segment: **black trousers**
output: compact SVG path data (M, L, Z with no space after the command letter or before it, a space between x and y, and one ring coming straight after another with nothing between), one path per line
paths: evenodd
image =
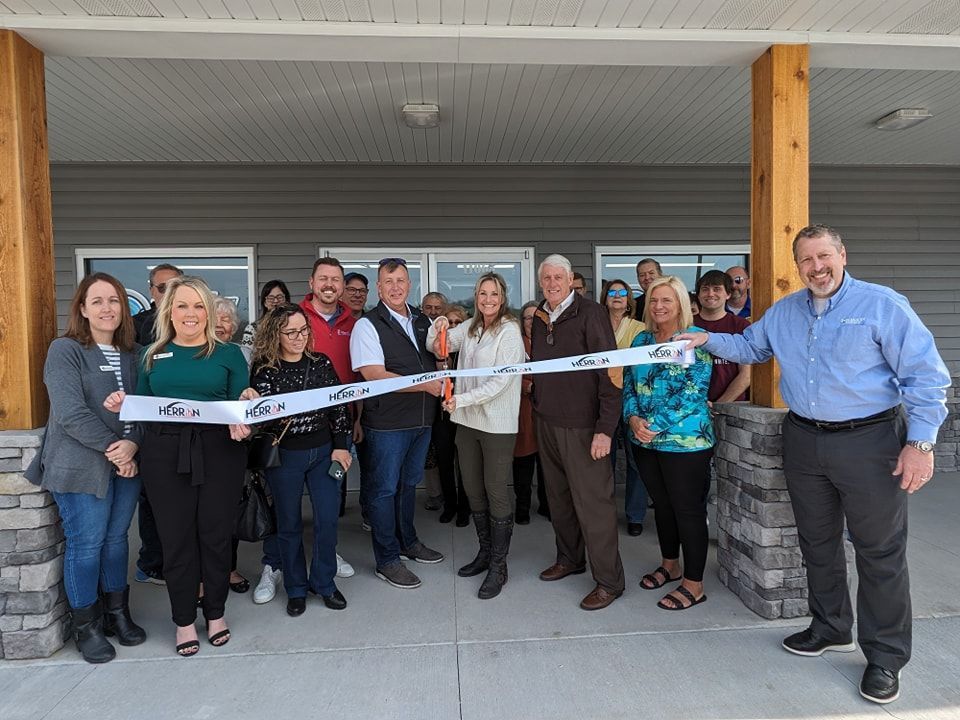
M783 423L784 469L799 534L799 543L806 567L813 630L826 639L849 641L854 618L848 590L844 544L844 516L855 548L858 578L857 609L858 640L867 661L897 672L911 658L912 618L906 554L907 540L907 494L899 488L900 478L891 475L906 438L905 422L901 414L884 422L852 430L830 432L797 422L790 414Z
M536 472L538 505L541 511L549 513L543 474L542 464L537 453L524 456L513 457L513 475L514 491L516 498L516 513L521 516L529 515L531 507L533 478Z
M164 557L163 571L171 604L173 622L179 626L191 625L196 619L196 608L200 582L204 584L203 615L208 621L223 617L229 582L233 537L246 464L246 452L242 445L230 439L225 426L151 424L146 431L141 449L140 473L155 515Z
M449 415L438 409L432 428L431 441L434 445L437 455L438 470L445 511L456 511L457 515L462 518L468 517L471 511L469 502L464 487L462 478L457 470L456 446L455 442L456 438L457 426L451 419Z
M662 557L666 559L679 558L681 547L683 552L683 575L687 580L702 582L707 557L708 541L706 502L710 484L710 464L713 448L691 452L669 452L649 449L633 445L638 470L650 497L654 501L657 533Z
M160 538L157 530L155 517L144 487L141 484L141 489L138 507L138 527L141 543L137 565L140 570L151 576L162 574L163 556Z

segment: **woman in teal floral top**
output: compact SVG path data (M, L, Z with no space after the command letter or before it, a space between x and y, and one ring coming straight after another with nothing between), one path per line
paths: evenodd
M709 354L698 349L695 362L686 367L672 363L632 366L624 369L623 418L628 425L639 472L655 505L657 531L662 557L660 567L642 578L641 588L657 589L673 581L682 580L681 585L658 601L658 607L669 610L684 610L706 600L702 583L708 545L706 499L710 481L710 464L715 438L707 397L713 361ZM677 333L694 331L688 292L678 277L664 276L648 287L644 316L647 330L638 334L632 343L633 347L669 342ZM683 547L683 572L681 577L680 551Z

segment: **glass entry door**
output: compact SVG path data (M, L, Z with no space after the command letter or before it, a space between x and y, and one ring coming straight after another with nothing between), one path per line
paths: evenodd
M429 249L421 248L367 247L321 247L319 255L336 257L342 262L346 273L359 272L369 279L370 287L366 309L372 308L378 301L376 282L380 259L400 257L406 260L411 280L411 289L408 302L417 307L426 292L442 292L452 304L462 305L472 314L474 305L473 292L478 278L488 272L498 272L507 282L509 306L516 310L535 296L534 248L501 248L495 249L470 247L456 248L446 247Z

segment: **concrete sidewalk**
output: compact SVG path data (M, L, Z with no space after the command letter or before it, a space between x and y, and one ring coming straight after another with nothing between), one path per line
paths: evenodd
M111 719L148 718L284 718L288 717L493 719L674 718L960 718L960 527L955 520L960 503L960 474L941 474L911 501L910 559L914 606L914 659L903 672L901 700L884 708L862 700L856 688L865 662L860 652L802 659L782 651L780 639L808 621L766 621L753 614L716 580L715 551L706 575L708 602L687 612L666 612L654 606L661 593L641 590L636 583L659 562L652 513L641 538L620 537L628 585L625 595L606 610L588 614L577 603L594 586L588 574L546 585L536 577L555 557L550 523L535 515L530 526L516 528L510 560L510 581L499 598L482 602L475 597L482 578L459 579L454 571L476 551L473 529L438 524L436 514L418 509L418 529L424 542L448 555L438 566L410 565L424 581L417 591L396 590L374 577L369 537L360 527L355 495L341 524L339 552L358 569L355 577L337 582L350 604L344 612L330 611L312 597L304 617L288 618L282 590L271 604L255 607L250 595L231 594L227 612L234 638L220 650L204 642L197 658L176 657L165 589L134 583L132 601L135 616L150 635L144 646L118 649L118 659L102 667L83 663L72 644L52 658L41 661L0 662L0 719L30 718ZM240 570L254 583L259 575L259 548L242 544Z

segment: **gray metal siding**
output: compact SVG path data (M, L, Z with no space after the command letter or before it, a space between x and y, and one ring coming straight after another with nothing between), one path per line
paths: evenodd
M742 166L508 166L502 165L382 166L129 164L54 164L52 174L58 308L62 326L75 282L75 247L215 245L256 246L258 284L279 277L299 296L306 291L306 276L319 246L361 244L431 246L466 244L478 246L534 246L538 256L561 251L591 280L594 246L659 242L743 242L749 237L749 168ZM858 277L890 286L907 296L936 335L942 354L955 369L960 361L960 168L823 166L811 169L811 219L838 227L847 241L850 270Z

